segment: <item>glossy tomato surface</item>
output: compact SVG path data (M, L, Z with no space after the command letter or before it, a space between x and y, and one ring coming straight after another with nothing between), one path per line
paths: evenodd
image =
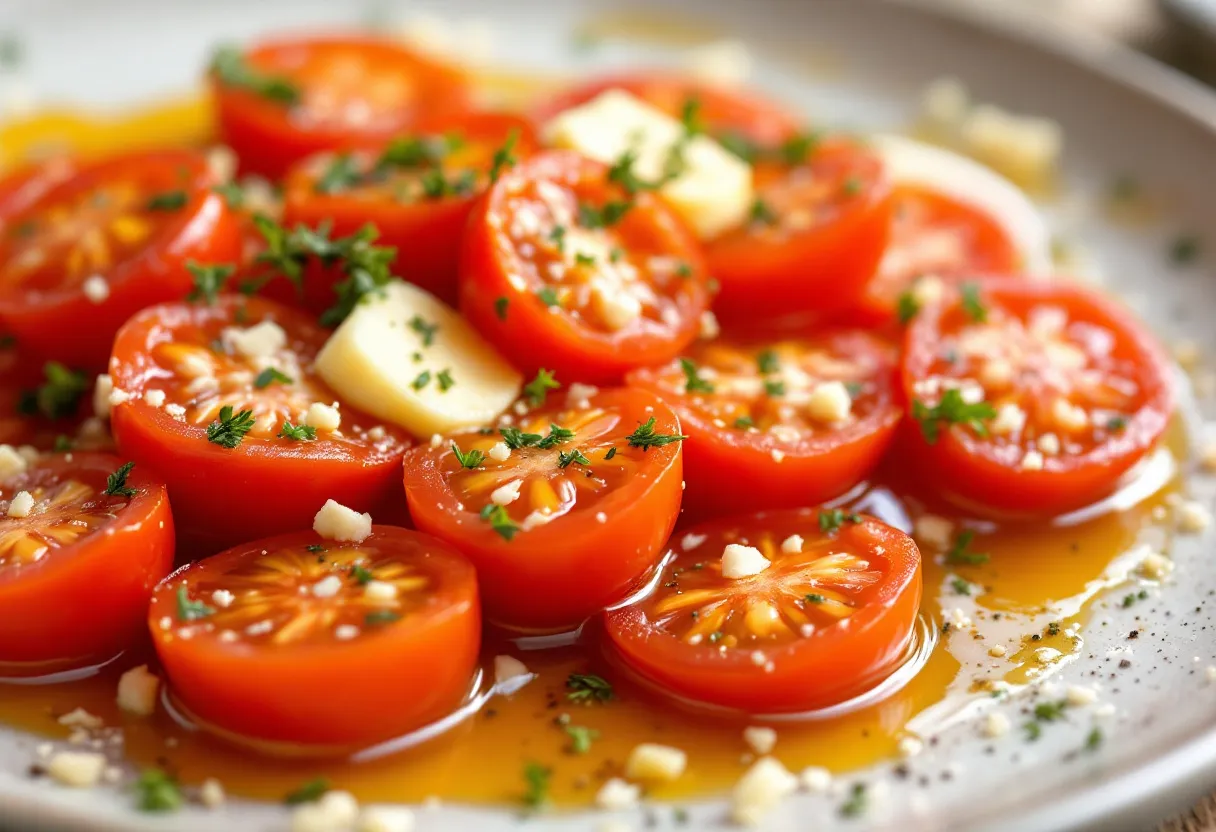
M753 145L777 146L798 134L800 121L789 109L754 90L731 87L663 72L650 72L610 76L575 86L544 102L535 113L538 122L544 122L565 110L582 104L611 89L622 89L673 118L680 119L692 108L697 122L712 136L723 139L740 138Z
M1123 306L1079 285L1003 279L965 286L943 304L922 309L908 328L902 369L904 390L910 403L909 440L918 473L938 490L969 507L999 513L1051 515L1082 507L1111 492L1119 479L1158 442L1168 425L1174 402L1166 359L1153 339Z
M872 518L835 510L799 509L740 516L691 527L676 543L652 594L632 604L609 612L605 622L611 650L625 665L669 695L682 699L757 714L806 711L837 704L866 691L892 672L906 656L922 592L920 552L909 536ZM749 567L740 576L733 559L741 556Z
M120 401L112 410L111 423L121 453L166 477L180 529L196 543L217 548L268 534L310 527L315 514L329 498L359 511L380 511L387 503L400 502L400 459L410 440L401 432L344 405L315 372L314 361L328 333L303 313L263 299L221 295L214 305L173 304L149 308L131 319L117 336L110 371ZM314 404L338 406L339 426L308 415Z
M990 215L972 205L927 188L902 185L895 190L890 237L883 257L860 302L862 312L875 323L886 322L900 316L901 297L907 293L903 309L906 317L916 305L935 299L941 291L936 284L954 284L977 275L1007 275L1019 271L1021 259L1016 247L1001 224Z
M210 75L220 136L239 155L241 170L278 179L293 163L321 151L380 144L430 115L464 109L468 103L467 79L461 70L438 63L390 39L352 35L342 36L293 37L264 42L243 53L225 49L216 56Z
M415 132L374 150L325 154L302 161L289 172L285 184L284 225L293 227L300 222L313 228L328 222L335 237L354 233L370 222L379 230L378 244L397 248L394 273L451 303L456 303L456 275L464 231L474 199L485 190L496 155L523 158L534 152L539 143L529 122L518 116L502 113L478 112L440 120L432 126L420 125ZM333 303L329 280L325 286L305 285L306 298L322 295L311 304L323 308ZM306 272L306 277L334 276L332 272Z
M628 384L652 390L676 410L685 435L685 509L693 516L815 504L840 495L858 483L877 465L893 439L902 414L897 383L895 347L861 330L823 330L789 337L724 337L696 344L687 356L662 367L640 369L629 373Z
M487 620L510 628L531 631L569 630L638 587L654 567L680 508L682 471L678 424L673 412L647 392L618 389L599 391L575 389L570 395L550 393L551 402L535 407L492 432L472 431L451 435L437 445L419 447L405 456L405 488L411 514L418 528L450 542L469 557L478 571Z
M79 453L44 455L0 483L0 676L29 677L88 667L108 660L130 648L147 642L143 623L153 587L171 570L174 556L174 526L165 486L137 464L114 493L106 493L109 477L120 471L123 461L109 454Z
M608 167L567 151L540 154L506 171L471 214L460 269L460 309L475 327L526 374L543 367L556 371L559 379L604 382L619 380L631 367L671 360L695 338L708 303L707 275L697 242L669 206L653 193L630 194L608 178Z
M732 320L752 320L760 316L837 312L854 304L877 266L887 242L892 205L890 181L879 156L862 145L841 138L800 144L789 152L757 160L754 165L755 199L748 222L709 241L706 251L710 271L721 287L714 306L720 318Z
M89 164L23 203L0 223L0 322L30 351L77 367L102 368L115 333L128 317L148 305L184 297L194 285L187 263L233 261L239 252L239 226L221 197L209 189L214 183L203 154L187 149L120 155Z
M206 730L235 741L268 743L261 748L288 753L293 749L317 753L349 751L400 736L450 714L462 703L471 689L481 637L476 575L459 553L432 537L396 527L376 526L359 542L334 542L311 532L297 532L244 544L179 570L157 588L146 618L175 697Z

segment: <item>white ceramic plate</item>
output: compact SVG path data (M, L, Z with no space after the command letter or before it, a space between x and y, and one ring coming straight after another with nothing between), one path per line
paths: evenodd
M755 0L751 2L647 0L647 11L692 14L699 24L730 31L755 45L759 84L805 107L820 123L887 130L905 124L925 83L946 73L960 77L984 100L1058 119L1066 128L1065 190L1084 201L1102 193L1115 173L1131 173L1169 199L1160 221L1130 229L1110 227L1065 205L1055 219L1094 248L1113 291L1122 292L1168 342L1188 336L1216 355L1216 288L1201 263L1183 270L1166 264L1165 247L1177 232L1211 232L1216 209L1216 98L1196 85L1117 47L1075 40L1006 20L1005 25L942 2L885 4L872 0ZM998 743L981 739L973 722L943 732L925 752L907 763L911 776L895 779L888 764L843 780L886 784L863 819L839 819L840 796L796 796L770 817L770 829L1028 830L1145 828L1216 785L1216 688L1205 681L1205 669L1216 661L1216 577L1209 538L1178 538L1172 551L1179 568L1158 599L1126 611L1114 600L1097 604L1077 660L1060 673L1061 682L1098 681L1118 713L1105 726L1106 740L1098 753L1066 759L1082 743L1091 721L1073 718L1030 746L1011 736ZM454 0L403 7L383 0L373 7L335 0L111 0L8 0L0 6L0 29L19 31L26 45L28 77L39 97L111 107L192 89L213 43L276 28L365 20L370 13L404 16L426 9L448 16L481 15L493 21L497 61L527 68L590 70L639 57L639 52L618 45L588 54L571 48L571 31L613 1ZM24 777L36 740L0 728L0 825L17 828L142 830L287 829L282 808L233 801L218 813L187 811L168 818L131 814L128 799L108 789L71 793ZM474 828L494 832L519 826L514 812L447 807L419 810L419 829ZM526 827L535 830L596 828L600 815L574 814L531 819ZM724 823L724 803L712 800L692 807L691 829ZM1130 668L1118 672L1108 650L1123 645L1131 629L1140 630ZM1214 483L1196 478L1195 495L1211 504ZM653 813L660 827L672 828L671 811ZM1023 702L1004 705L1017 725ZM646 811L621 818L641 829Z

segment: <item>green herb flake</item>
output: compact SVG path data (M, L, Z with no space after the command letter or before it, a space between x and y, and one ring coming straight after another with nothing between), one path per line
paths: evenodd
M954 577L950 583L956 595L971 596L971 587L970 583L960 577Z
M327 792L331 789L329 781L321 776L306 782L285 797L284 802L288 805L298 805L317 801Z
M975 323L984 323L988 317L988 312L981 299L979 286L974 283L965 283L960 286L962 308L967 317Z
M552 773L550 769L534 762L529 762L524 765L523 774L526 786L523 798L524 804L533 809L539 809L548 803L551 777Z
M561 385L556 379L552 371L542 368L537 371L537 376L522 389L530 404L534 407L544 406L548 391L560 389Z
M441 392L446 392L453 387L456 383L451 373L450 369L446 368L436 375L436 380Z
M733 424L736 429L745 430L754 427L755 424L753 419L749 416L736 417Z
M414 315L409 319L407 326L419 336L423 347L429 347L433 345L435 337L439 329L439 325L430 323L418 315Z
M556 290L550 286L545 286L535 292L536 296L541 302L545 306L550 308L559 306L560 302Z
M107 485L104 491L106 495L125 497L129 499L137 494L138 490L127 486L127 481L135 463L132 461L128 461L107 477Z
M709 393L713 393L715 388L710 382L699 375L697 366L690 358L679 358L679 365L685 377L685 392L690 393L700 392Z
M228 278L234 273L236 267L232 264L202 264L189 259L186 263L187 271L191 274L194 286L186 297L187 302L203 301L208 305L213 305Z
M57 419L70 417L76 414L81 399L88 390L89 384L85 374L70 369L60 363L51 361L45 364L43 369L45 381L41 386L32 390L23 391L17 410L24 415L41 415L51 419Z
M820 511L818 517L819 528L822 533L830 536L835 534L846 522L852 524L860 524L863 519L860 514L848 512L838 509L825 509Z
M809 593L804 596L804 602L808 604L820 604L825 602L826 598L822 594L816 593Z
M574 449L566 452L559 452L559 457L558 464L560 468L567 468L570 464L575 463L586 466L592 463L579 449Z
M506 321L509 303L509 298L504 296L496 298L494 305L496 317L501 321Z
M861 783L856 783L851 788L848 798L840 808L840 813L843 817L852 818L860 816L866 811L868 803L867 788L865 784Z
M475 469L483 463L485 456L480 450L472 449L463 453L456 442L452 442L451 447L452 452L463 469Z
M370 626L386 625L397 621L401 619L401 615L393 610L382 609L367 613L364 618L365 625Z
M285 419L277 437L295 441L311 441L316 439L316 427L308 425L294 425Z
M253 428L257 424L252 410L242 410L235 414L232 406L226 405L221 407L218 420L208 425L206 432L208 441L228 449L235 449Z
M766 380L764 383L764 389L767 396L775 398L784 396L786 393L786 386L784 381L776 380Z
M566 680L567 697L569 701L585 704L604 703L611 701L615 698L615 692L611 684L602 677L594 674L570 674Z
M350 153L343 153L335 156L330 162L323 173L314 186L314 191L323 194L333 194L353 188L361 182L362 174L357 163Z
M604 456L604 460L610 460L616 455L617 451L616 446L611 446Z
M158 769L153 768L143 771L135 782L136 803L138 810L146 812L171 812L182 808L183 798L178 783L173 777Z
M280 371L272 367L267 367L260 372L256 377L254 381L254 385L256 389L263 389L275 383L288 384L293 384L293 379Z
M922 435L929 444L935 444L939 437L941 426L958 424L969 427L981 438L988 436L986 421L995 418L996 412L988 402L982 401L972 404L965 402L959 388L950 388L945 391L937 405L929 407L919 400L913 400L912 415L920 424Z
M749 221L754 224L765 225L771 226L776 224L780 219L768 203L758 197L753 202L749 210Z
M271 101L289 106L297 104L301 98L301 93L298 87L289 79L261 72L249 65L240 51L234 47L224 46L216 51L211 64L211 69L219 83L225 86L243 89L253 94Z
M187 588L184 584L179 586L176 594L177 606L177 616L179 621L194 622L215 614L215 609L201 602L190 600Z
M598 739L600 735L597 730L582 726L568 724L562 727L570 739L570 751L575 754L582 755L588 753L594 740Z
M188 201L188 196L186 192L181 190L174 190L155 194L148 198L145 204L145 210L155 212L166 211L175 211L184 207Z
M656 418L652 415L645 423L641 425L631 434L626 437L628 444L632 447L638 447L646 449L653 447L659 447L684 440L688 436L680 435L672 435L656 434L655 429Z
M971 552L970 547L975 536L974 530L965 529L957 534L950 548L946 553L945 558L946 563L951 564L977 565L985 563L990 559L989 554L981 552Z
M511 519L504 506L491 503L486 505L480 512L480 517L489 523L492 530L499 534L503 539L509 542L520 529L518 524Z
M912 291L904 291L898 296L897 303L897 316L900 324L905 325L911 321L920 311L920 304Z
M760 373L765 374L770 374L780 372L780 363L775 350L767 349L760 352L757 356L757 367Z
M1198 237L1191 235L1180 235L1171 242L1168 253L1170 261L1174 264L1179 266L1191 264L1199 257L1201 245Z
M497 182L504 170L516 164L517 158L513 155L513 151L519 139L519 133L518 129L512 129L502 146L496 150L493 155L489 172L489 180L492 184Z

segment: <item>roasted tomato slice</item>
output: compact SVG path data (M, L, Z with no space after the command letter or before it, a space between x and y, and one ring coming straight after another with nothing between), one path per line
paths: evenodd
M81 367L103 367L115 332L130 315L149 305L186 296L194 284L186 263L232 261L239 253L239 227L221 197L209 190L214 181L202 154L192 151L166 151L127 155L87 165L74 175L48 189L0 222L0 320L22 345L38 354Z
M868 332L840 330L782 339L723 338L697 344L688 356L663 367L638 369L628 375L628 384L653 390L677 411L685 435L685 506L693 515L812 505L842 494L863 479L877 465L894 436L903 411L896 399L896 350Z
M311 532L297 532L244 544L180 570L157 587L146 617L177 702L205 729L229 739L281 751L344 752L400 736L453 712L472 688L480 643L480 617L475 571L454 549L426 535L395 527L377 526L360 542L333 542Z
M757 145L778 145L799 133L799 119L781 104L767 99L753 90L730 88L692 78L655 72L650 73L613 76L594 80L563 92L545 102L534 114L538 122L546 121L561 112L589 101L608 89L621 89L675 118L680 118L688 106L695 106L698 122L714 137L723 139L738 138Z
M967 285L948 302L922 310L907 331L902 380L911 407L912 449L922 463L912 468L954 499L970 507L1017 514L1050 515L1087 505L1112 490L1120 476L1138 462L1164 434L1174 405L1166 360L1154 340L1123 307L1081 286L1005 279Z
M867 285L859 306L876 322L885 322L901 315L901 296L909 292L902 305L902 317L908 317L918 305L938 299L941 281L955 283L968 276L1012 274L1020 268L1020 257L1015 245L1001 225L989 215L973 206L927 188L904 185L896 189L889 242L876 273ZM922 278L928 285L917 285Z
M508 153L520 159L536 150L537 140L529 122L510 114L479 112L442 120L433 127L419 126L418 132L375 150L321 155L301 162L288 175L285 185L284 225L317 227L328 221L335 237L354 233L370 222L379 229L378 244L397 247L398 255L394 272L454 305L456 298L456 274L464 230L473 201L486 187L494 159ZM322 308L333 303L329 284L322 286ZM316 294L316 287L306 286L306 294Z
M228 48L218 52L210 72L220 134L238 155L242 170L278 179L292 163L325 150L382 143L429 115L464 109L468 104L468 84L464 73L423 56L394 41L370 36L292 38L265 42L243 53Z
M632 197L607 178L608 167L569 152L550 152L533 157L504 174L472 212L461 263L460 309L476 328L526 373L546 366L565 380L614 381L631 367L671 360L696 337L708 300L705 269L696 241L672 210L656 195L644 192Z
M24 464L12 464L12 448L0 448L7 474L0 483L0 676L38 676L96 665L145 640L144 619L153 588L172 568L174 555L174 528L166 488L137 465L129 470L114 456L90 453L48 454ZM116 478L108 493L109 478Z
M399 430L346 407L316 373L313 362L328 334L303 313L263 299L221 295L214 305L163 305L145 310L133 318L118 335L111 364L113 392L112 429L123 454L163 474L173 498L179 527L196 542L220 546L282 531L309 527L315 514L329 498L360 511L375 511L399 493L400 459L409 441Z
M599 391L579 385L550 404L504 421L496 431L470 431L449 436L441 444L417 448L405 457L406 498L417 527L452 543L472 560L479 573L487 619L518 630L553 631L572 627L635 590L653 568L679 511L682 471L678 421L672 411L649 393L622 389Z
M886 245L891 214L891 184L879 156L851 141L832 139L817 143L807 143L789 152L755 161L754 170L756 197L748 223L711 240L706 250L711 273L720 282L720 294L714 303L719 315L729 320L810 312L833 312L854 304L875 269Z
M606 629L612 651L625 665L676 698L759 714L806 711L839 703L867 690L895 669L906 654L918 612L922 587L920 554L909 536L876 520L836 510L801 509L755 514L698 525L680 537L651 596L606 614Z

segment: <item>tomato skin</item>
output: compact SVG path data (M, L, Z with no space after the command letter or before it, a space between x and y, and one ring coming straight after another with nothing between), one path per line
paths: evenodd
M73 176L79 170L79 163L69 156L55 156L44 161L24 166L9 172L0 180L0 232L3 232L6 223L13 214L34 202L53 187Z
M976 207L931 189L904 184L896 188L893 197L892 224L888 249L860 299L858 307L849 317L864 325L880 326L894 322L899 296L921 274L931 274L951 284L975 275L1007 275L1019 272L1021 256L1001 224ZM955 230L962 239L964 260L949 267L939 261L922 267L918 263L912 274L895 262L899 249L915 248L916 240L927 232L951 230Z
M832 141L815 150L809 161L815 180L824 179L841 185L851 179L862 181L860 191L838 206L830 219L777 235L749 224L726 232L708 243L706 253L710 271L720 284L714 310L723 321L741 321L802 313L830 314L853 306L874 271L887 244L892 208L892 185L880 159L873 152L842 141ZM789 202L798 205L800 184L791 184L783 168L775 163L761 162L756 165L757 198L771 202L771 189L790 190Z
M517 367L527 375L543 367L554 371L562 382L577 380L605 384L618 383L630 368L672 360L697 337L701 314L708 308L709 295L704 282L706 265L694 236L669 206L654 194L640 193L621 226L632 223L642 227L655 244L689 266L690 276L682 279L674 298L677 322L664 332L652 328L606 333L552 311L529 292L513 287L510 265L516 259L515 248L503 228L502 207L520 184L534 179L563 182L576 181L581 188L604 190L608 167L570 152L556 151L533 156L505 174L474 207L465 236L460 266L460 312ZM509 299L504 318L498 314L496 299Z
M90 301L77 285L49 291L0 288L0 321L26 347L36 354L79 368L101 369L117 329L134 313L150 305L184 297L193 287L193 279L185 265L191 260L203 263L234 262L240 253L239 222L220 196L210 191L214 181L203 154L190 150L170 150L128 154L83 165L73 176L48 189L24 207L26 212L81 193L142 169L141 177L163 183L163 190L182 189L189 200L130 257L116 263L105 272L110 294L101 302ZM8 220L17 224L24 211ZM182 170L189 179L182 182Z
M681 431L689 437L684 444L686 490L683 505L688 518L702 518L763 509L792 508L820 503L843 494L864 479L879 463L894 440L902 415L894 351L877 339L859 331L844 330L818 334L806 343L851 343L860 351L873 356L883 368L874 377L880 399L874 411L829 435L803 439L793 448L771 442L768 437L716 424L714 418L662 383L662 368L640 368L627 375L627 385L652 391L670 405L679 416ZM779 462L772 456L777 448L785 453ZM765 340L752 341L755 350L763 346Z
M862 607L847 618L848 626L818 627L810 637L758 649L721 649L708 642L691 645L653 623L646 614L646 599L605 613L604 623L609 642L609 655L665 693L684 700L740 711L750 715L800 712L837 704L868 689L890 674L903 659L917 618L922 589L921 560L916 545L906 534L866 516L859 524L845 523L837 534L841 545L857 546L885 567L884 577ZM719 557L724 543L757 528L774 531L776 539L798 532L809 539L820 537L817 509L797 509L736 516L690 527L688 534L705 535L707 540L692 553L672 554L660 580L660 585L680 563ZM763 653L764 662L757 662L755 653Z
M578 523L557 521L516 535L510 542L493 533L475 510L463 506L449 484L441 463L451 454L449 442L437 448L421 446L407 453L404 464L406 496L416 528L451 543L471 560L478 573L487 620L514 630L549 632L572 629L605 607L622 599L639 586L657 562L659 554L677 519L682 493L682 452L679 443L649 449L647 473L626 489L614 491L578 517ZM645 391L603 390L589 400L593 407L621 409L625 433L653 414L656 433L678 433L676 414ZM603 523L590 516L600 512L607 518Z
M328 334L303 313L264 299L221 296L215 306L164 305L143 310L129 321L116 337L110 371L116 389L132 394L131 400L111 408L111 426L121 454L162 473L173 497L178 525L191 542L214 551L240 541L311 526L315 513L331 498L355 510L376 512L399 503L400 459L410 440L390 427L388 445L357 449L320 442L286 443L281 440L247 437L233 450L207 441L205 426L181 421L137 398L144 390L161 386L164 372L151 357L153 345L174 339L176 329L213 324L217 319L231 324L238 308L245 308L249 325L270 318L316 353ZM355 421L366 428L376 421L343 406L344 428ZM325 388L325 403L338 398Z
M174 555L174 524L166 489L148 470L135 466L126 483L139 491L107 526L27 566L0 568L0 676L36 676L99 664L145 641L144 619L153 588L172 568ZM66 455L46 455L34 468L57 475L76 473L97 490L105 489L106 477L123 465L123 460L108 454L77 452Z
M256 643L226 643L214 637L177 638L171 624L178 621L177 588L193 585L205 576L219 574L264 552L274 554L283 548L321 545L329 549L342 546L305 530L243 544L175 572L157 587L146 617L159 658L173 686L175 696L209 729L234 739L298 744L323 753L353 750L398 737L449 714L459 706L470 690L477 664L481 634L476 575L465 559L444 543L414 531L375 525L371 536L357 546L401 551L405 562L419 564L439 586L425 609L349 641L264 647Z
M663 72L655 71L610 76L593 80L564 91L545 101L533 112L537 122L543 123L563 111L582 104L610 89L621 89L675 118L680 118L685 101L694 97L699 103L698 116L712 135L735 134L763 146L777 145L799 133L800 119L781 104L767 99L753 90L740 90Z
M245 53L245 62L263 72L299 83L307 97L310 78L300 82L297 75L313 62L360 60L372 63L375 69L393 69L383 75L394 76L411 87L410 99L393 112L382 112L375 123L354 124L348 120L301 123L291 106L267 100L245 90L224 85L213 74L209 77L219 132L225 143L237 153L242 173L258 173L274 180L284 175L293 163L322 151L371 145L384 142L428 115L465 110L470 105L467 77L458 69L440 64L393 41L369 36L347 35L339 36L291 37L265 41Z
M423 288L452 305L456 303L456 278L462 241L476 194L449 196L406 203L384 195L345 192L333 194L318 193L315 189L318 180L314 168L319 159L306 159L288 172L285 184L283 225L293 227L300 222L313 228L325 221L332 223L332 237L350 235L372 222L380 233L376 245L393 246L398 252L394 273ZM487 164L466 169L488 169L488 157L514 132L518 137L512 152L519 159L532 153L540 144L529 121L510 113L474 112L418 125L413 132L418 135L441 135L453 133L484 148ZM333 302L332 284L342 276L334 270L306 270L305 294L308 306L320 311Z
M972 510L1003 516L1030 518L1052 516L1089 505L1110 493L1120 479L1158 443L1168 426L1175 404L1169 361L1152 335L1119 303L1074 283L994 278L979 283L985 296L1021 315L1037 304L1063 307L1073 319L1108 328L1115 338L1114 353L1134 364L1142 393L1139 407L1119 434L1081 455L1067 455L1052 460L1050 469L1030 470L997 458L984 440L944 428L935 444L926 443L915 420L906 420L902 445L911 466L931 487ZM901 371L905 392L910 402L915 398L914 386L934 360L934 347L948 316L958 316L958 300L922 310L907 329Z

